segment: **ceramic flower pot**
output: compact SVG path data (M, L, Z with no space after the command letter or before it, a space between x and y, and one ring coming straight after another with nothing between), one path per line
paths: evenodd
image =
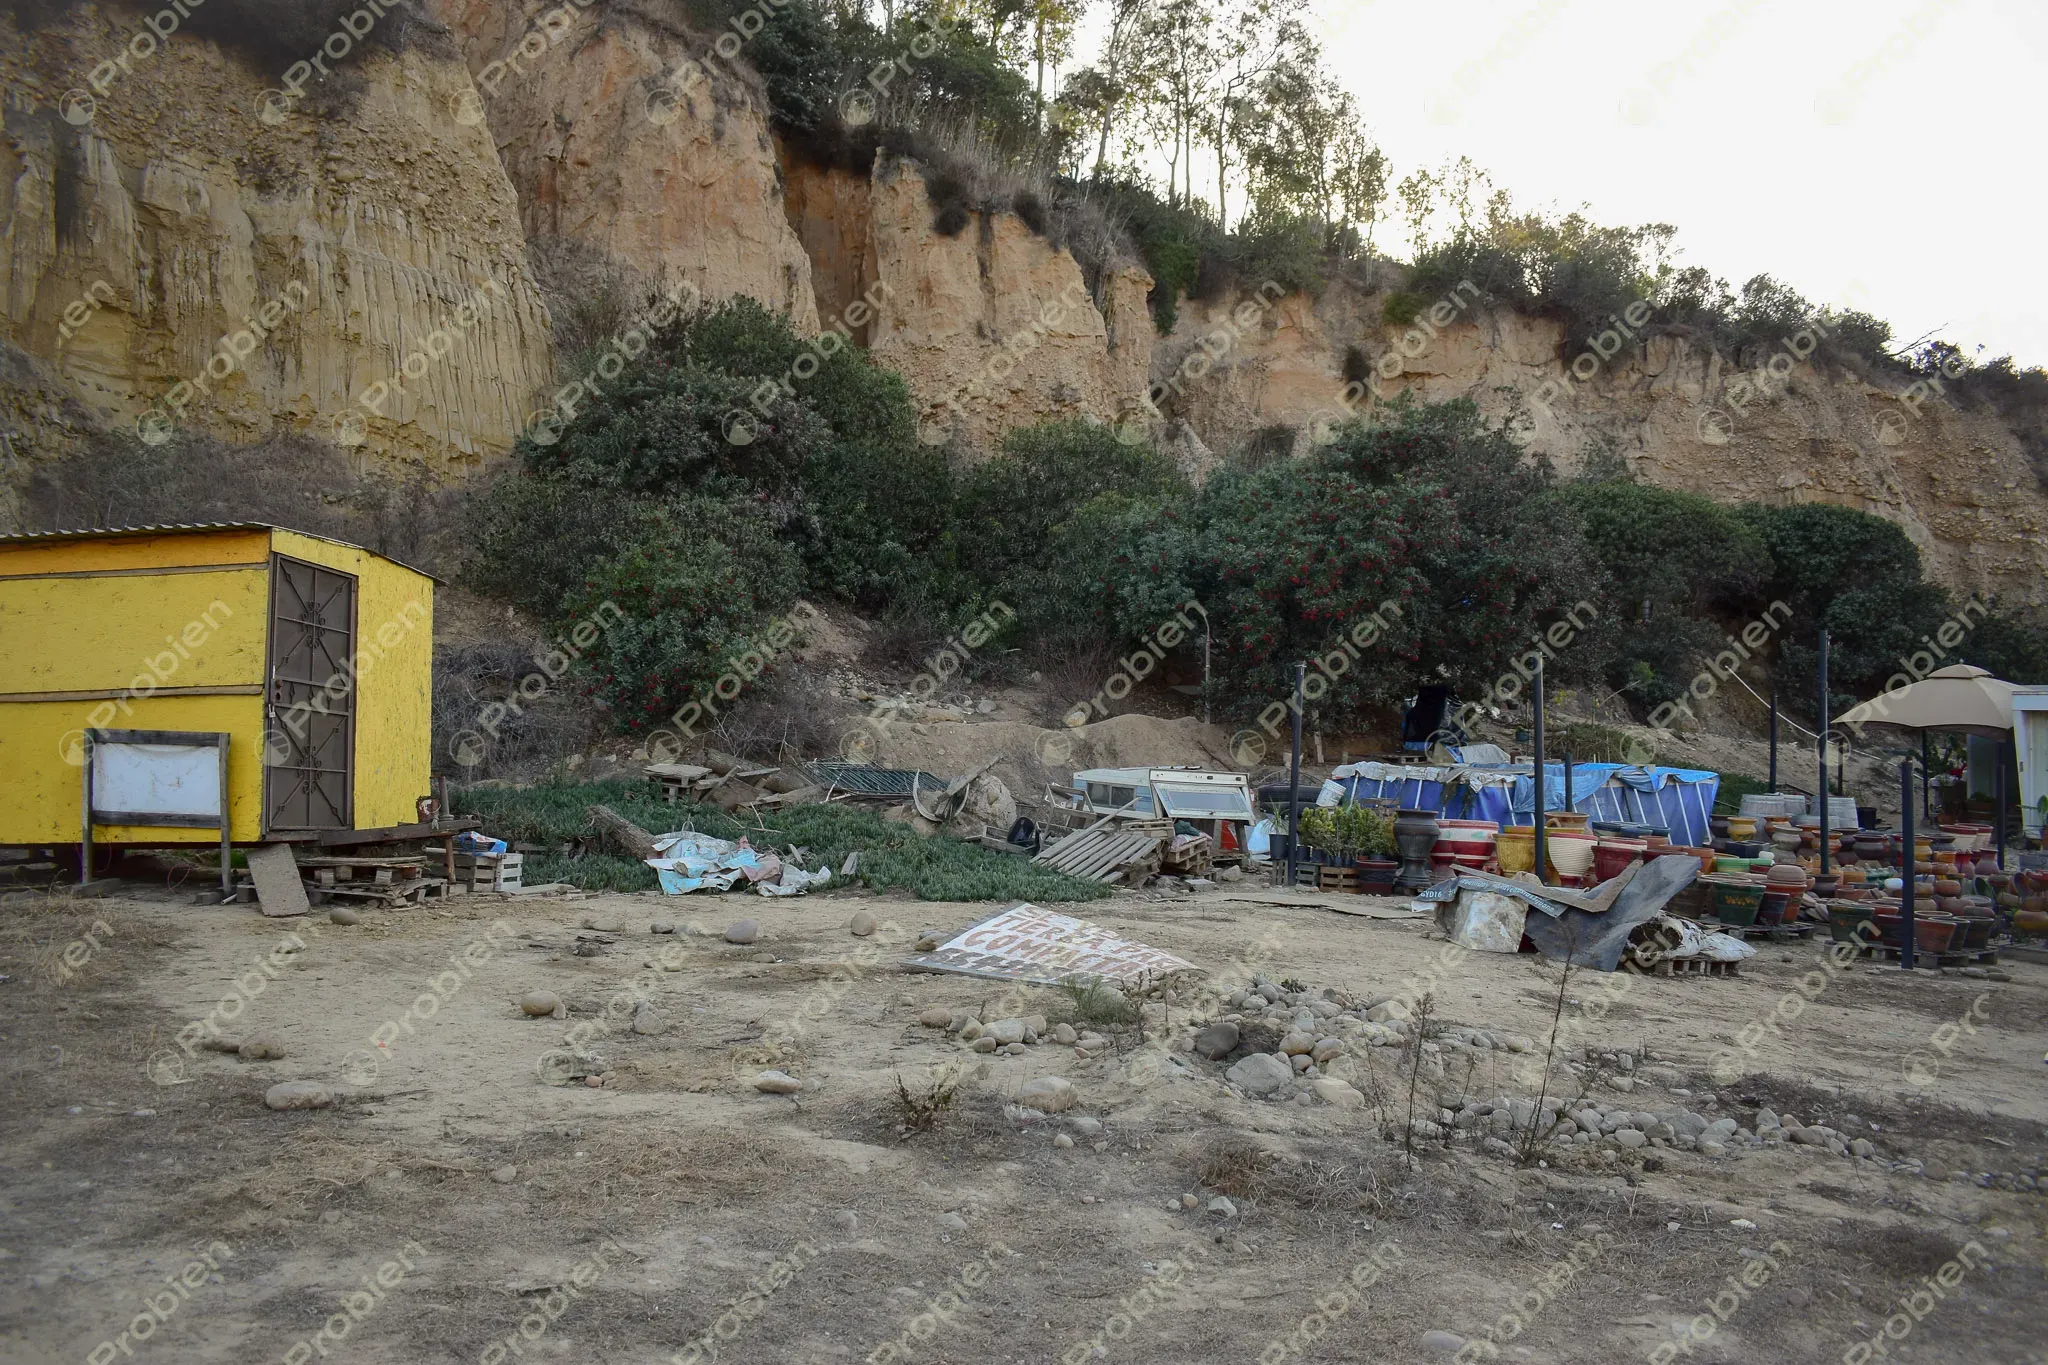
M1396 860L1361 856L1354 863L1357 873L1357 888L1360 894L1391 894L1401 865Z
M1715 885L1711 909L1715 917L1724 923L1740 926L1755 925L1761 909L1765 892L1760 886L1724 883Z
M1501 831L1496 841L1496 853L1502 873L1510 876L1518 872L1532 871L1534 867L1534 826L1511 826Z
M1430 856L1440 832L1436 813L1428 810L1404 810L1397 811L1393 831L1402 866L1395 883L1404 890L1422 891L1432 884Z
M1593 836L1566 830L1552 830L1547 833L1546 846L1551 868L1558 876L1576 878L1585 876L1593 867L1597 844Z

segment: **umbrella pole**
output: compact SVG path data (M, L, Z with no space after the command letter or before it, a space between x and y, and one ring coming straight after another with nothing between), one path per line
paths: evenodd
M1545 694L1543 660L1539 654L1533 682L1534 807L1533 811L1535 870L1539 881L1548 885L1547 840L1545 809L1545 767L1544 746Z
M1908 972L1914 967L1916 940L1914 905L1916 898L1916 873L1914 851L1914 813L1911 808L1913 792L1913 759L1908 755L1902 758L1901 770L1902 800L1902 872L1901 969Z
M2004 871L2007 827L2006 743L2001 739L1996 745L1995 815L1996 852L1999 871Z
M1830 866L1830 805L1826 766L1827 735L1829 728L1829 685L1828 681L1829 637L1825 629L1820 632L1818 676L1819 724L1817 728L1818 768L1818 795L1816 799L1819 824L1820 873L1827 876Z
M1932 821L1930 788L1931 770L1931 756L1929 732L1923 729L1921 733L1921 764L1920 793L1922 800L1921 818Z
M1776 674L1774 670L1771 685L1769 727L1769 788L1774 794L1778 789L1778 762L1779 716Z

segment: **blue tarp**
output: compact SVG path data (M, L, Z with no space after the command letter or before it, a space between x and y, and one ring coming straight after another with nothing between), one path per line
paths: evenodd
M1445 768L1369 763L1340 768L1325 789L1329 799L1392 799L1405 809L1428 809L1446 818L1491 820L1503 824L1532 824L1534 812L1534 776L1531 765L1463 765ZM1718 775L1710 771L1600 763L1573 764L1571 809L1589 814L1594 820L1648 824L1665 828L1672 842L1702 847L1710 840L1709 818L1718 789ZM1565 777L1563 763L1545 764L1545 810L1565 809Z

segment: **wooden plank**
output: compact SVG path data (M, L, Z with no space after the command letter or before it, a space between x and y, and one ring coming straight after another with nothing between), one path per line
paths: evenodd
M605 835L635 858L643 860L663 856L655 846L653 835L604 805L592 805L590 815L599 833Z
M423 854L415 857L404 857L386 858L334 856L330 855L301 857L297 861L297 865L302 868L416 868L424 866L428 855Z
M1056 848L1063 847L1071 841L1096 832L1109 825L1124 812L1133 808L1134 803L1117 812L1105 815L1083 829L1078 831L1059 844L1041 853L1035 861L1048 861Z
M447 834L481 828L481 820L469 819L455 822L452 826L427 823L358 830L331 830L318 832L317 841L321 847L341 847L371 843L400 842L438 838Z
M246 854L249 870L256 887L262 913L269 918L310 914L311 908L306 896L304 883L290 847L279 844L265 844L249 847Z

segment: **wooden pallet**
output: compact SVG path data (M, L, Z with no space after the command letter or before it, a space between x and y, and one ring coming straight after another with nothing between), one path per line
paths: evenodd
M1699 921L1700 928L1723 933L1742 941L1763 940L1778 942L1788 942L1809 939L1819 929L1827 927L1811 922L1801 922L1766 926L1752 925L1728 925L1710 917Z
M1033 862L1082 879L1109 882L1121 876L1157 874L1159 866L1159 851L1163 841L1158 833L1116 828L1100 828L1073 835L1049 847L1034 858Z
M1205 834L1177 849L1169 842L1162 852L1162 869L1167 872L1190 877L1208 877L1213 870L1214 862L1212 842Z
M1637 974L1662 977L1683 976L1740 977L1739 963L1718 961L1704 958L1678 958L1660 957L1655 961L1646 965L1630 954L1624 956L1620 969Z
M1357 872L1355 868L1323 865L1316 869L1317 876L1316 885L1318 890L1352 893L1357 893Z
M1968 966L1997 966L2000 961L2000 949L1984 949L1970 951L1935 954L1922 950L1915 950L1915 967L1926 965L1931 961L1936 966L1950 969ZM1854 959L1899 961L1903 951L1897 946L1886 944L1874 944L1858 947L1854 953Z

